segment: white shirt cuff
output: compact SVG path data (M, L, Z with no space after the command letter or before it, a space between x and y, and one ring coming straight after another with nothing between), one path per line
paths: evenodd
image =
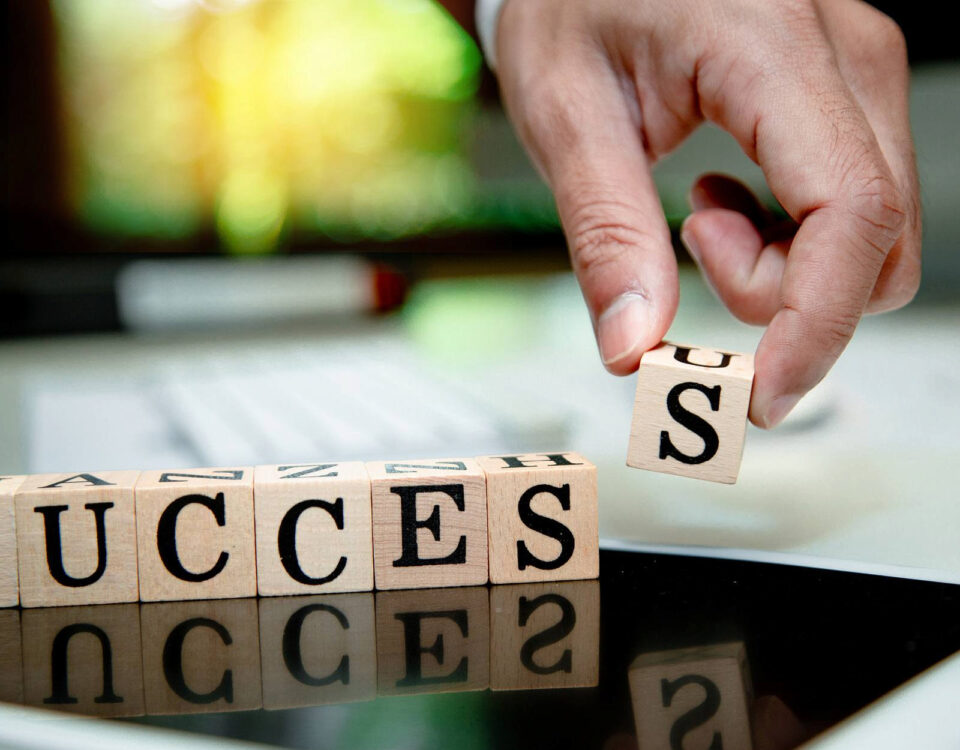
M482 50L488 65L492 70L496 71L496 38L499 16L505 0L477 0L475 12L476 25Z

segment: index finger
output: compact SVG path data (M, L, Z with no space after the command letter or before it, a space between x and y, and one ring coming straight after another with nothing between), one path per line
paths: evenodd
M825 40L818 55L805 54L808 63L780 72L778 83L757 88L754 106L719 112L719 123L729 129L760 165L775 196L799 226L789 251L780 286L779 306L757 348L750 419L760 427L772 427L781 421L802 396L823 378L848 343L864 311L885 260L903 228L905 215L897 186L866 117L842 79Z

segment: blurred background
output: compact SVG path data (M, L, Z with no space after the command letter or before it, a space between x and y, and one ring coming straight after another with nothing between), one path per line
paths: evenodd
M37 0L5 4L0 275L0 473L414 457L555 449L577 449L601 465L601 535L632 543L751 550L910 568L916 576L960 579L960 549L946 522L960 511L950 477L959 447L960 340L956 289L960 288L960 57L949 27L917 3L882 3L906 32L913 67L912 112L925 211L924 280L917 301L904 311L866 321L829 379L773 435L750 430L740 482L734 490L624 469L633 382L603 373L549 192L533 171L506 120L472 34L472 3L421 0ZM676 237L691 182L703 171L732 172L773 203L760 172L725 134L706 125L655 170L664 209ZM681 306L671 339L741 352L752 350L762 332L736 322L715 300L680 247Z

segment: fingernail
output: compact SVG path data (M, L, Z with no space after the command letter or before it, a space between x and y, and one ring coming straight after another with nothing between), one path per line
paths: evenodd
M697 243L692 231L688 230L686 220L681 228L681 240L687 249L690 255L699 263L701 256L699 245Z
M628 292L616 299L598 318L598 337L603 363L608 366L628 357L638 349L649 335L651 314L649 302L642 294L635 292Z
M776 397L771 403L767 411L766 427L771 428L775 427L782 422L785 417L790 413L800 400L802 394L790 394L782 396Z

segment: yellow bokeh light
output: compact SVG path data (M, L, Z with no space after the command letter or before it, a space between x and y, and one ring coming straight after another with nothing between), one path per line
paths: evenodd
M461 151L460 127L477 81L480 57L472 42L433 0L61 0L54 3L61 41L61 65L73 159L73 193L80 213L97 228L141 234L188 235L211 223L228 249L237 252L269 252L285 229L313 231L391 236L422 230L464 208L474 180Z

